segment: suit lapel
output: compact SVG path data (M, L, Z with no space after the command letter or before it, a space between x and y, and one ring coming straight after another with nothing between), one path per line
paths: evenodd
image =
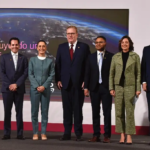
M135 62L133 58L132 59L132 55L135 54L133 52L129 52L129 55L126 66L126 69L132 64Z
M121 65L122 66L123 66L122 53L123 52L120 52L116 55L118 56L117 59L117 63Z
M9 58L11 69L12 67L15 72L15 67L13 59L11 52L9 55Z
M18 53L18 57L17 66L16 72L17 71L20 65L22 60L22 56Z
M73 53L73 57L72 64L78 54L80 50L80 44L81 43L77 42L74 54Z
M106 50L103 58L102 67L102 71L103 69L104 65L105 66L107 59L107 58L109 54Z
M97 50L94 54L93 58L94 66L96 66L96 69L99 73L99 65L97 59L98 61L97 54Z
M63 53L66 53L67 61L68 59L70 63L71 61L69 49L69 43L66 43L64 50L65 52Z

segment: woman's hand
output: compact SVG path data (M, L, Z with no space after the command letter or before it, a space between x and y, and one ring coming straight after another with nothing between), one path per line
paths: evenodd
M111 90L110 93L114 98L115 96L115 90Z
M136 96L139 97L139 96L141 92L142 91L136 91Z
M37 89L38 92L43 92L45 89L45 87L43 86L39 86Z

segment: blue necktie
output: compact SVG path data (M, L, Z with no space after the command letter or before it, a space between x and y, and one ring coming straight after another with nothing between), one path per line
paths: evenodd
M100 57L99 58L99 83L102 83L102 77L101 73L102 69L103 55L103 53L99 53Z

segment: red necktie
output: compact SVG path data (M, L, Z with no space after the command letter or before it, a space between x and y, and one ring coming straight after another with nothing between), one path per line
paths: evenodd
M71 47L69 51L70 51L70 57L72 61L73 58L73 45L71 45Z

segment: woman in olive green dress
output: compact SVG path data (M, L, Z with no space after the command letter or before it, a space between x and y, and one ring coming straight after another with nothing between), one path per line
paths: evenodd
M45 53L47 49L46 44L46 42L42 40L40 40L37 44L37 46L38 56L34 57L31 58L29 62L29 68L28 73L31 86L30 92L31 100L31 112L32 116L33 134L33 140L37 140L39 139L38 134L38 118L39 106L41 102L41 113L42 117L41 122L41 139L43 140L47 140L46 134L46 130L48 119L48 113L50 97L50 85L54 76L55 72L54 71L54 63L52 59L47 58Z
M115 104L116 124L116 132L121 133L120 144L121 144L125 143L125 134L127 134L127 139L126 144L132 144L132 140L131 135L136 133L135 129L134 112L135 104L134 100L135 96L139 96L141 92L141 85L140 81L141 77L140 60L139 55L132 51L134 50L134 49L132 40L127 36L123 36L125 37L122 37L119 43L119 52L113 56L111 64L109 82L109 87L110 93L115 99ZM125 113L126 111L126 115L125 117Z

